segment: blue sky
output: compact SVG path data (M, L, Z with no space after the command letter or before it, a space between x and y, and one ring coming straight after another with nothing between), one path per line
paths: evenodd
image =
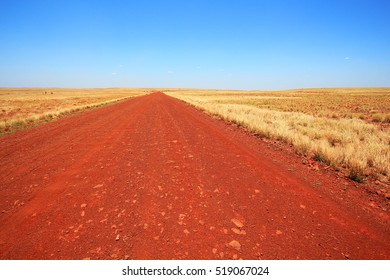
M183 1L97 0L93 1L75 0L58 1L28 0L0 0L0 87L165 87L233 89L282 89L316 87L390 87L390 1L330 0L267 0Z

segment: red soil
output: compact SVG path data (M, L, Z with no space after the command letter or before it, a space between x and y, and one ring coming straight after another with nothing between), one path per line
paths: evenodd
M325 169L313 170L304 165L299 157L288 151L275 151L270 144L254 137L242 130L212 118L184 103L159 92L74 116L27 130L0 137L0 259L233 259L390 259L390 221L387 209L380 209L370 201L367 193L353 183Z

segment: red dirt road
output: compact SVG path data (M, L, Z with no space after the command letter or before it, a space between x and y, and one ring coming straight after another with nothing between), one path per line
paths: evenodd
M160 93L148 95L74 116L27 130L0 137L0 259L248 259L390 259L390 225L388 212L371 206L366 193L352 183L323 169L311 170L294 154L282 151L274 151L270 145L233 126L214 119L184 103Z

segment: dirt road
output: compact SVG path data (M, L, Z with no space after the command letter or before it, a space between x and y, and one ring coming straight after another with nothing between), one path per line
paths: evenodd
M321 168L317 170L309 169L295 154L273 149L272 143L264 142L233 126L214 119L184 103L160 93L155 93L77 115L28 130L0 137L0 259L260 259L390 259L390 225L388 212L371 205L366 193L352 183Z

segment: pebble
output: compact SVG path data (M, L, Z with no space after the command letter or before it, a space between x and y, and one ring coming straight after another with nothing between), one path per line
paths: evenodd
M246 231L244 230L242 230L235 228L230 229L235 233L241 235L245 235L246 233Z
M242 222L239 220L235 218L231 219L232 222L233 223L239 228L243 227L244 226Z
M120 239L120 235L118 234L116 237L116 241L118 241Z
M229 245L233 248L239 251L241 249L241 245L238 241L234 240L233 239L230 243L229 241Z

